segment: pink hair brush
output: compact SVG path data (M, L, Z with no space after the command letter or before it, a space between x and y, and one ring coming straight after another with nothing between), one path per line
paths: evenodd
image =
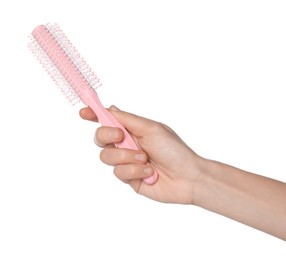
M86 63L64 34L57 24L47 24L46 26L40 25L33 30L32 35L32 40L29 46L31 50L35 55L51 77L60 88L63 93L73 105L80 100L94 111L97 116L100 123L105 126L109 126L121 128L124 133L124 140L120 143L116 144L116 147L138 150L138 147L128 132L106 108L101 103L95 90L97 87L101 86L100 81L89 66ZM155 172L152 176L144 179L144 183L151 184L155 183L159 175Z

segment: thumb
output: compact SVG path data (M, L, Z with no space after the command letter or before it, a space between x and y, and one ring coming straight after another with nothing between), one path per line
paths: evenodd
M127 130L129 132L138 137L145 135L146 133L150 128L154 122L154 121L151 120L134 114L123 111L116 107L117 106L112 105L109 109L109 110L116 118Z

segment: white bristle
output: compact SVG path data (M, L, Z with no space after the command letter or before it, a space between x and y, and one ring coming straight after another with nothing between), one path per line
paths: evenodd
M31 40L28 46L31 51L39 61L46 71L50 76L61 91L66 97L71 104L73 105L77 104L80 100L80 99L73 89L61 74L54 64L40 46L33 36L31 36Z
M47 24L46 26L49 31L67 55L72 61L76 66L91 87L95 89L101 86L101 83L97 76L75 48L57 24Z
M64 34L57 24L47 24L46 28L61 47L74 64L88 83L91 88L95 89L102 85L100 81L90 67L86 63L85 61ZM54 81L61 91L66 97L73 105L77 104L80 100L80 98L51 60L32 35L31 37L31 41L28 46L32 52L40 62L50 76Z

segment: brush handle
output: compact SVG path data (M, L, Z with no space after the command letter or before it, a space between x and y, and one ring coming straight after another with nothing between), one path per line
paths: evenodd
M135 150L139 150L139 148L138 147L129 133L118 121L101 103L95 91L92 91L92 92L89 99L84 102L87 105L94 111L97 116L99 122L104 126L118 127L119 128L123 131L124 135L124 140L120 143L115 144L116 147L121 148L125 148ZM156 171L152 176L145 178L144 177L144 182L148 184L153 184L157 181L158 175Z

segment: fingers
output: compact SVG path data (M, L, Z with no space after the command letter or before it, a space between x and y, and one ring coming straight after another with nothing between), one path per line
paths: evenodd
M95 144L99 146L100 147L104 147L109 144L114 144L122 142L124 138L124 134L122 130L118 128L108 127L100 127L96 129L94 140Z
M100 157L101 161L108 165L115 166L121 164L121 165L130 164L145 164L147 161L147 156L143 151L137 150L122 149L114 148L105 148L100 152Z
M114 173L121 181L131 184L132 181L137 181L153 176L154 172L153 168L147 163L148 159L147 155L142 151L138 150L122 149L114 148L114 144L123 142L124 134L120 128L101 126L96 131L94 141L98 146L104 148L100 154L100 158L105 164L114 166ZM108 109L122 124L128 130L136 136L141 136L148 132L154 123L154 121L125 112L121 111L113 105ZM79 113L82 119L98 122L96 115L90 108L86 107L81 109Z
M118 143L122 141L124 136L123 132L119 129L110 127L99 127L96 132L95 134L94 141L98 146L103 147L109 144ZM80 109L79 114L82 119L91 121L98 122L98 119L96 115L91 108L87 107L85 107Z
M100 158L102 162L106 164L114 167L114 173L117 178L126 183L130 183L135 180L139 180L147 178L153 175L154 172L151 166L147 164L148 158L146 153L141 150L119 149L111 146L111 144L121 142L124 138L122 130L118 128L106 127L99 127L96 132L95 138L95 142L99 147L104 147L100 154Z
M112 106L108 109L117 119L128 131L132 133L136 136L138 137L144 135L147 131L153 129L151 128L154 124L154 121L126 112L119 110L116 106ZM98 119L95 113L88 107L83 107L85 108L80 109L79 114L82 119L91 121L98 122Z
M96 115L89 107L85 107L81 109L80 108L79 114L82 119L91 121L98 122L98 120Z
M118 165L114 167L114 173L117 178L126 183L128 183L135 180L139 180L147 178L153 175L154 171L153 170L150 166L142 164L129 164L127 165Z
M148 159L146 154L142 151L138 150L138 151L126 149L109 148L105 148L100 152L100 157L101 161L110 166L114 166L114 172L115 176L126 183L130 181L130 180L146 178L152 176L153 172L152 167L146 164Z
M82 119L91 121L98 122L98 119L94 111L89 107L84 107L79 110L79 114ZM120 111L117 107L113 106L112 106L108 109L111 110L116 111Z
M151 120L146 118L142 117L126 112L120 110L116 107L112 105L109 109L109 110L125 128L131 133L138 137L145 135L148 131L152 131L152 126L154 125L154 121Z

